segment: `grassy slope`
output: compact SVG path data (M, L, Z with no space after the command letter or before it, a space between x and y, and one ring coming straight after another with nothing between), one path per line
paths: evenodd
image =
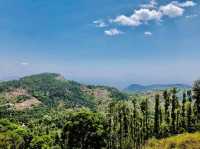
M180 135L174 136L164 139L158 140L154 139L150 140L145 148L146 149L200 149L200 133L195 133L191 134L187 133L186 134L182 134Z

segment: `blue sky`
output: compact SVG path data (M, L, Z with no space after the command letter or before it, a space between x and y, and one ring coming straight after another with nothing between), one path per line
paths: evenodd
M155 83L187 83L191 84L193 80L200 77L200 48L200 9L198 1L191 1L181 0L177 1L163 0L159 1L153 0L99 0L61 0L57 1L53 0L0 0L0 79L5 79L32 74L44 72L53 72L62 73L68 79L76 80L84 83L112 85L112 86L123 87L129 84L134 83L150 84Z

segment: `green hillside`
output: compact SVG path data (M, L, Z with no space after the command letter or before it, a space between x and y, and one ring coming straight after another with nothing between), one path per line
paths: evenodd
M20 110L26 109L32 106L43 106L52 107L56 106L61 103L67 107L78 107L83 106L93 108L97 105L101 97L102 100L106 99L117 100L125 99L127 98L125 94L123 94L114 88L101 86L84 85L73 81L65 80L63 76L53 73L44 73L42 74L34 75L25 77L18 80L9 81L0 83L0 107L4 106L14 105L15 109Z
M52 73L45 73L24 77L18 80L3 82L0 83L0 148L5 149L97 149L141 149L145 147L148 149L155 149L159 148L168 149L174 148L181 149L194 149L199 148L200 141L199 141L200 121L200 80L195 81L191 90L180 90L175 88L162 91L132 94L127 95L114 88L103 86L86 85L64 79L61 75Z
M186 133L187 134L182 134L177 136L173 136L171 137L159 140L155 139L150 140L148 144L147 145L146 147L145 145L145 149L161 149L159 148L166 149L199 149L200 147L200 133L196 133L192 134Z

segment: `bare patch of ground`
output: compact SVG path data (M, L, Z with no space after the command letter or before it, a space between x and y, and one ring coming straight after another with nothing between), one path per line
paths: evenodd
M32 108L36 106L39 106L41 103L38 99L34 97L29 94L28 93L25 89L20 88L16 88L18 89L15 89L6 93L5 96L6 98L9 102L10 103L14 104L14 109L17 111L21 111L23 110ZM20 96L25 96L28 98L26 99L25 100L25 101L20 102L16 99Z
M33 108L34 106L38 106L42 103L40 101L33 97L32 98L20 103L16 103L15 105L15 109L18 111L21 111L27 109Z

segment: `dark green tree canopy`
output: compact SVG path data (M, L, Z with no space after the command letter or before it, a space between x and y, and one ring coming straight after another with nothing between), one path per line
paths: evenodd
M84 109L82 109L76 112L70 113L69 118L69 119L63 129L62 138L63 144L63 148L68 149L73 149L77 148L84 149L100 149L106 145L105 138L106 140L106 126L104 122L104 118L101 114L92 112L90 110Z

